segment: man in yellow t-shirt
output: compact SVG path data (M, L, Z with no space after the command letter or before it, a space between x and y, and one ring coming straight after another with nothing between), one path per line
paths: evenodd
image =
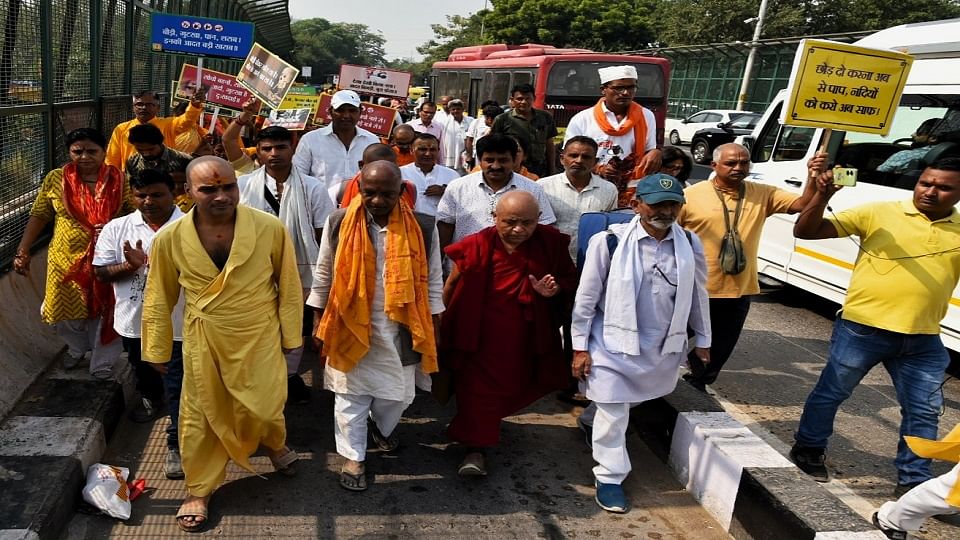
M712 167L715 175L710 179L696 184L686 189L684 195L687 201L678 218L678 224L697 234L703 243L708 273L707 285L713 338L710 363L706 365L694 354L687 355L691 373L685 375L684 380L703 392L707 384L712 384L737 343L750 307L750 295L759 294L757 257L762 229L767 217L779 213L796 213L803 209L813 192L813 183L809 182L802 196L768 185L745 181L751 165L749 150L738 144L730 143L719 146L714 152ZM724 218L724 207L728 215L731 228L736 227L742 241L743 269L737 274L724 273L720 263L720 248L727 230L727 224ZM742 204L737 218L738 202L742 197ZM824 159L818 158L817 165Z
M940 338L940 322L946 314L950 300L960 278L960 214L955 207L960 200L960 159L937 160L923 171L914 189L912 201L870 203L844 211L829 219L822 216L830 198L839 188L833 185L831 170L818 176L816 192L795 224L794 235L802 240L858 236L860 248L840 318L835 321L828 361L806 402L790 455L799 468L819 481L830 480L824 463L825 451L837 410L863 378L875 365L882 363L891 376L902 412L898 450L894 463L898 471L897 496L932 477L929 459L920 458L908 447L903 436L937 439L938 415L944 400L939 390L949 358Z

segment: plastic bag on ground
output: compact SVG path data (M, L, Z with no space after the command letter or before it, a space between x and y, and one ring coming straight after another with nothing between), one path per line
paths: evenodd
M109 516L123 520L129 519L131 512L131 505L127 482L129 469L97 463L90 466L87 472L86 484L82 491L83 499Z

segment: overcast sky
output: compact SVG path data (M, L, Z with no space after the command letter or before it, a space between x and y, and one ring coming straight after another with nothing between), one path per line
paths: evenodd
M367 25L371 30L380 31L386 40L385 50L387 58L408 57L421 58L415 48L434 37L430 24L446 23L446 15L466 15L484 8L484 0L422 0L408 1L356 0L328 2L319 2L315 0L289 0L289 9L292 20L322 17L332 22L361 23Z

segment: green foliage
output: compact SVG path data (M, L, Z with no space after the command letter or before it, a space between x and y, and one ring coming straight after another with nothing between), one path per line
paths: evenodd
M424 61L428 66L435 62L445 60L455 48L490 43L494 43L486 32L485 24L490 18L490 10L481 10L465 17L458 15L448 16L446 25L436 24L431 25L435 37L417 48L418 52L425 56Z
M484 18L486 42L515 44L530 43L541 43L560 47L587 48L599 51L611 51L646 48L655 40L655 23L653 17L657 0L493 0L494 10Z
M340 65L347 63L372 66L385 66L384 50L385 38L378 32L373 32L365 24L343 23L334 23L322 18L297 20L291 24L291 31L295 42L293 56L298 66L312 66L316 78L339 73Z

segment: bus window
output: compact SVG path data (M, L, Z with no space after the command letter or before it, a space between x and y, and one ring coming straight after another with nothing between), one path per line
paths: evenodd
M513 82L511 88L518 85L523 84L529 84L533 85L533 77L532 73L528 72L513 72Z
M599 95L600 81L597 69L622 64L622 63L606 62L558 61L553 66L548 76L547 89L548 95L564 96L595 97ZM665 97L663 72L658 65L650 64L631 64L637 69L638 77L638 88L636 94L636 98L654 98L661 99Z
M491 99L495 100L499 103L507 103L509 96L511 77L511 72L495 72L494 76Z

